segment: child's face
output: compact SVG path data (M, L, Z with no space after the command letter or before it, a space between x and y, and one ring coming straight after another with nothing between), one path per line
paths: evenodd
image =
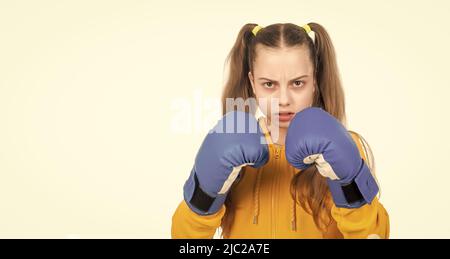
M252 86L253 91L257 99L261 109L269 119L269 121L278 120L280 128L287 128L294 114L312 105L315 88L315 84L313 76L313 66L310 60L308 51L305 46L292 48L286 48L278 49L263 47L259 44L256 50L256 59L253 65L253 74L249 71L249 76ZM278 100L278 112L275 108L265 107L261 101L264 97L270 104L274 100Z

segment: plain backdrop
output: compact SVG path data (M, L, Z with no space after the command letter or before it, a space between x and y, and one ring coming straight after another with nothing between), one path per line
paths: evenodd
M392 238L419 238L450 237L450 217L449 122L450 1L423 1L196 1L0 1L0 237L54 237L59 238L126 237L170 238L171 217L182 198L182 186L192 167L196 152L206 132L218 118L215 102L220 96L225 77L224 62L241 27L247 23L269 24L289 22L301 25L308 22L318 22L327 29L334 43L346 95L348 127L364 136L373 149L382 190L381 200L390 214Z

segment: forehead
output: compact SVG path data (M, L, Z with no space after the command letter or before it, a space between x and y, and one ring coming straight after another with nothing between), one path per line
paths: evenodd
M301 46L286 48L273 48L265 47L260 44L256 45L256 58L253 65L255 74L276 77L282 74L296 75L300 73L302 74L312 74L313 70L313 66L309 56L308 50L306 46Z

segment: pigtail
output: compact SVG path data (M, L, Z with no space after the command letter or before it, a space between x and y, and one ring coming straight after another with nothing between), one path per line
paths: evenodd
M252 30L258 25L249 23L243 26L238 34L237 38L226 60L226 62L228 69L228 77L222 95L222 112L224 115L227 111L226 102L226 98L242 98L246 100L251 97L254 97L248 75L249 70L250 72L250 67L248 55L249 51L249 46L254 37Z
M314 48L316 75L317 90L319 90L319 94L316 94L314 102L315 102L315 106L321 107L332 114L336 118L345 124L345 106L344 93L337 64L335 50L330 37L324 27L316 23L309 23L310 28L314 33Z

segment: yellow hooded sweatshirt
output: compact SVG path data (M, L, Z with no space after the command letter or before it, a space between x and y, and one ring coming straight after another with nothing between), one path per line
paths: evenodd
M231 223L229 233L223 233L223 238L389 238L389 218L388 213L376 197L371 203L355 209L339 208L332 205L331 211L333 222L325 234L317 228L311 215L293 200L290 191L291 181L295 174L300 172L287 162L284 146L272 143L270 135L266 132L266 138L269 142L269 161L263 166L257 169L248 166L243 168L240 179L234 184L229 194L233 204L234 219ZM204 216L191 211L183 199L177 208L172 218L172 227L171 232L172 238L213 238L217 228L221 225L226 209L225 204L216 214ZM358 135L349 131L358 148L361 156L367 162L367 158L363 148L361 140Z

